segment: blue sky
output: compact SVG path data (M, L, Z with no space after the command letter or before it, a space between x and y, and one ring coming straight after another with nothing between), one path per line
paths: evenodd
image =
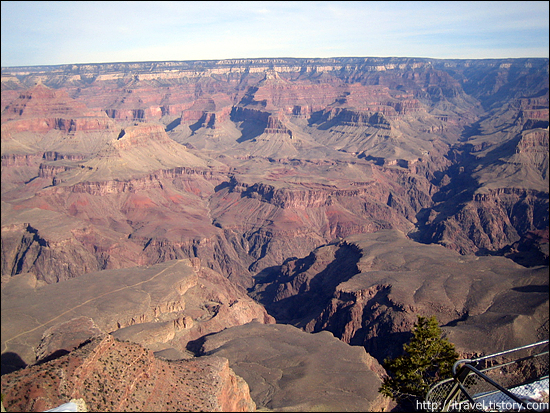
M198 1L170 2L79 2L35 2L1 1L1 66L144 61L279 57L397 56L402 57L471 58L549 57L549 1L431 2L414 1L334 2L203 2Z

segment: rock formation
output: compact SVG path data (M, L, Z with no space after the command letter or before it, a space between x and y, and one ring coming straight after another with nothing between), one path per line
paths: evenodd
M117 340L108 334L90 340L72 352L59 358L2 376L1 390L4 397L3 403L8 411L30 411L37 412L56 407L73 399L83 399L89 411L236 411L255 411L255 405L250 396L248 385L242 378L236 375L229 366L228 360L221 357L203 357L199 359L170 362L156 359L151 352L136 344Z
M522 258L509 250L515 242L524 245L533 233L547 233L548 132L544 123L548 110L548 67L546 59L494 61L387 58L342 58L334 59L284 59L85 65L69 65L65 67L4 68L2 128L3 200L18 209L50 209L77 220L87 236L73 235L70 268L52 270L45 261L32 259L44 248L61 248L43 236L45 246L15 241L29 236L12 230L29 224L41 233L41 220L23 222L8 216L9 230L4 226L9 248L3 249L3 275L32 271L49 282L70 278L90 271L154 263L167 259L198 256L211 268L248 287L255 272L293 256L301 256L336 237L390 227L414 233L415 239L428 243L436 242L464 253L489 252ZM284 208L262 195L251 202L256 187L287 189ZM324 202L292 211L290 198L305 191ZM106 126L79 127L79 122L99 120ZM30 123L19 132L18 123L29 121L44 125L35 131ZM139 190L144 197L110 196ZM252 211L248 225L240 217L244 209ZM99 194L125 199L92 200ZM286 221L295 227L289 232L278 227ZM512 190L519 195L504 199L500 194ZM144 180L156 190L145 195ZM197 207L191 214L181 211L189 205ZM283 251L289 239L301 240ZM508 124L506 132L496 126L499 121ZM494 73L499 73L500 83L494 84ZM42 84L24 90L39 79ZM233 191L242 189L242 199Z
M328 332L309 334L288 325L268 325L257 323L252 323L227 329L222 332L205 337L200 349L200 354L220 356L227 358L232 369L249 383L251 396L258 407L275 411L383 411L389 407L391 401L377 393L381 383L380 376L384 374L383 368L360 347L350 346L335 338Z
M318 248L305 258L288 260L279 268L272 268L259 276L253 294L278 321L291 324L310 332L329 331L346 343L362 346L381 363L387 357L394 357L399 354L418 315L427 316L435 315L451 341L463 355L490 353L521 346L548 338L548 266L526 268L502 257L463 256L437 245L422 245L406 238L403 233L393 230L350 236L341 241Z
M98 109L89 109L85 103L75 101L69 97L67 91L52 89L40 84L23 92L2 110L2 153L21 153L36 152L42 148L47 148L51 149L62 148L71 152L88 154L101 147L116 128L115 123L109 119L105 113ZM68 143L66 135L71 138Z
M95 337L105 334L95 323L92 318L82 316L55 325L42 333L42 338L39 344L36 348L36 363L42 363L49 359L53 359L58 357L62 354L68 353Z
M199 259L170 261L153 266L143 266L129 269L107 270L86 274L74 279L53 284L40 283L33 274L23 274L13 277L2 287L2 353L9 352L16 354L26 364L32 364L58 351L70 351L82 337L89 338L99 331L110 333L119 338L139 343L153 351L160 351L171 348L185 353L187 343L207 334L220 331L228 327L244 324L254 320L264 323L274 323L273 318L267 314L264 308L247 296L246 291L210 269L201 268ZM81 317L91 318L93 323L91 327L81 328ZM73 338L58 331L74 334Z
M73 351L79 341L100 331L142 345L164 360L190 359L189 349L208 335L257 320L268 325L275 320L248 293L262 302L277 319L311 332L329 331L345 343L362 346L379 361L399 351L417 314L437 316L445 331L464 354L498 351L547 336L548 204L548 59L498 59L476 60L359 57L320 59L235 59L212 61L117 63L2 68L2 248L2 365L15 369ZM265 406L300 406L273 398ZM370 409L380 406L370 394Z

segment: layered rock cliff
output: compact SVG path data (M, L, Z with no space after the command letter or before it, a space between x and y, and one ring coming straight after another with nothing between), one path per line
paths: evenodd
M305 258L288 260L279 268L272 268L261 273L251 294L266 306L279 322L292 324L310 332L329 331L346 343L362 346L379 361L400 354L418 315L427 316L435 315L449 338L462 354L489 353L548 339L548 289L547 266L540 266L528 269L502 257L487 257L463 256L440 246L419 244L407 239L403 234L394 230L351 236L340 242L318 248Z
M253 285L253 276L340 238L394 228L423 243L436 243L463 254L504 255L530 266L548 263L548 59L447 60L400 58L336 58L332 59L251 59L216 61L131 63L22 68L3 68L2 101L2 281L29 271L46 284L65 281L91 272L154 264L176 259L199 258L204 266L247 288Z
M327 330L346 343L330 344L343 354L363 352L370 389L347 382L338 403L352 403L356 410L389 407L373 392L380 378L379 365L361 349L349 350L347 343L362 346L380 361L398 353L418 315L435 315L462 354L495 352L535 341L548 336L548 59L445 60L412 58L334 58L330 59L237 59L217 61L124 63L2 68L2 359L16 369L41 359L43 364L32 367L32 381L18 375L22 399L9 401L15 409L44 409L44 396L60 403L71 397L84 396L69 361L55 367L60 376L46 390L33 387L61 353L72 351L85 335L106 331L118 338L105 341L129 361L138 350L143 370L155 375L154 390L140 388L150 377L145 375L126 388L127 365L102 378L93 367L87 382L110 397L104 400L93 394L87 403L95 408L186 409L248 409L252 406L241 383L220 360L188 367L217 382L229 383L216 390L203 386L205 396L182 400L180 391L168 405L171 394L179 370L151 358L150 350L167 361L191 358L189 350L232 354L244 345L234 334L241 327L259 343L272 326L253 326L251 320L270 325L274 320L248 293L263 303L279 322L291 323L329 342ZM322 395L306 399L302 373L321 366L292 357L292 345L268 364L260 353L242 374L270 385L251 388L263 408L338 408ZM290 373L279 381L276 376L290 364ZM287 343L292 332L276 336ZM294 399L281 397L281 388Z

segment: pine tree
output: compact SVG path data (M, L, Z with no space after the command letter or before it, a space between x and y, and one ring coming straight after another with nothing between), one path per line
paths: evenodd
M418 316L418 320L413 329L411 341L403 346L404 354L394 359L386 359L383 364L389 375L385 378L379 392L397 401L401 401L405 399L423 399L432 384L451 376L453 364L457 361L458 355L453 344L443 337L435 315L429 318Z

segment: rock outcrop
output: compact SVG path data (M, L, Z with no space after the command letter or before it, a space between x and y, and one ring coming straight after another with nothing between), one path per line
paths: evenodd
M465 254L471 254L480 251L500 250L518 241L529 233L539 230L548 230L548 216L543 213L548 207L548 194L541 191L505 188L500 188L482 193L475 194L470 202L462 209L453 216L443 218L437 215L430 217L430 221L426 223L432 229L424 235L429 237L431 242L436 242ZM539 260L538 264L544 263Z
M232 411L239 412L256 410L246 382L232 371L227 360L221 357L203 357L192 360L166 362L155 358L151 352L136 344L117 340L108 334L91 339L70 353L59 358L2 376L3 403L8 411L30 411L37 412L56 407L73 399L83 399L89 411Z
M58 351L69 351L72 344L96 328L79 328L79 317L92 318L95 327L122 339L140 343L155 352L170 348L184 352L188 342L207 334L220 331L228 327L244 324L254 320L264 323L274 323L273 318L267 314L264 308L248 297L245 290L214 271L201 267L199 259L171 261L151 267L143 266L129 269L107 270L88 274L64 282L46 285L37 281L33 274L24 274L13 277L2 287L2 342L3 354L7 351L16 354L27 364L33 364L38 356L42 358ZM66 335L61 339L55 338L63 334L54 334L68 330L67 323L73 323L75 338ZM39 345L42 350L34 352Z
M278 321L291 324L310 332L329 331L346 343L362 346L379 361L399 354L418 315L427 316L435 315L450 339L462 354L489 353L516 347L548 338L548 289L547 266L525 268L503 257L462 256L440 246L418 244L395 230L351 236L338 243L320 247L303 259L287 260L280 269L271 269L258 278L253 294Z
M51 327L43 333L42 338L36 349L36 363L42 363L50 359L58 358L62 355L72 351L91 339L105 334L94 322L90 317L81 316Z
M384 371L380 364L359 347L352 347L335 338L328 332L309 334L288 325L265 325L257 323L252 323L227 329L222 332L205 337L200 348L200 354L220 356L228 359L232 369L249 383L251 396L257 407L274 411L384 411L390 406L390 400L378 393Z

